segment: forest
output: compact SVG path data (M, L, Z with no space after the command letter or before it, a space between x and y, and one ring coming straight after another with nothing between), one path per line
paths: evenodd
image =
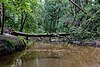
M0 0L0 67L100 67L100 19L100 0Z
M76 40L86 40L86 39L90 40L90 39L94 40L99 39L100 29L99 25L100 15L100 1L98 0L94 1L96 0L20 0L22 1L16 0L4 0L0 2L4 2L4 17L5 27L8 28L10 27L11 28L17 31L28 33L61 33L66 33L70 34L70 38L72 38Z

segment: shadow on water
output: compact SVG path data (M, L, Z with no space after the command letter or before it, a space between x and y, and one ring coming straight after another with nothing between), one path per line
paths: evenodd
M11 66L13 63L18 57L18 56L22 53L18 52L17 53L10 55L0 57L0 67L11 67Z
M67 47L59 45L42 44L35 44L37 45L33 45L35 46L28 49L25 51L21 52L6 56L0 57L0 67L100 67L100 48L88 47L80 46L82 47L74 46L65 46Z

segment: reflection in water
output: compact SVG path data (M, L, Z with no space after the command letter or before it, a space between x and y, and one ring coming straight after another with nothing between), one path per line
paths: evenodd
M14 64L11 65L11 67L21 67L22 63L22 59L16 59L16 62L15 60Z
M77 64L77 65L71 62L67 62L69 61L65 59L61 59L49 58L37 58L34 60L23 61L23 64L21 59L17 59L19 60L17 61L12 65L10 66L13 67L100 67L100 65L99 64L95 64L95 63L92 65L88 65L82 64L84 65L80 64L82 65L78 64L80 65ZM75 63L76 63L76 62L75 61Z
M34 67L63 67L60 65L60 61L61 63L62 61L57 59L51 58L45 58L43 59L38 59L34 60L36 61L36 63Z
M12 65L10 66L13 67L66 67L67 65L67 61L63 59L58 59L50 58L46 58L38 59L38 58L34 60L23 61L23 64L21 59L17 59L19 60L17 61Z
M24 55L26 57L21 57L19 56L24 56L22 55L23 53L17 53L15 54L2 57L0 57L0 67L100 67L100 48L87 47L69 46L65 47L67 48L59 48L57 44L57 49L53 48L54 49L47 48L49 49L42 48L42 49L38 47L38 48L40 49L36 49L30 48L32 49L26 50L28 51L24 53L27 53ZM37 45L39 46L41 44ZM48 45L49 47L51 46L49 45ZM36 55L36 56L33 55L37 54Z
M38 59L36 59L36 66L39 67L40 67Z

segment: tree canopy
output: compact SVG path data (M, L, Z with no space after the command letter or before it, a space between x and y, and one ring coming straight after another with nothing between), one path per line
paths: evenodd
M63 32L73 34L70 36L72 36L77 39L79 39L90 38L90 37L94 39L96 36L100 34L100 25L99 21L100 17L100 1L98 0L0 0L0 2L2 2L4 3L5 15L5 27L10 27L18 31L29 33L59 33Z

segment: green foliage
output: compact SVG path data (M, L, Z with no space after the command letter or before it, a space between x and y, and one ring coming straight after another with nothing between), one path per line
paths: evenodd
M60 32L59 29L59 28L63 26L63 22L60 21L60 17L61 19L65 14L66 13L67 13L66 9L67 11L66 6L66 2L62 1L54 0L51 1L46 1L46 3L44 4L44 8L43 12L44 10L42 17L43 15L44 22L43 26L45 30L45 31L50 33L51 32Z
M16 44L17 43L13 40L8 40L6 41L7 45L15 46Z
M69 2L69 0L43 0L45 1L39 0L8 0L0 0L0 2L4 2L5 6L5 27L11 27L18 31L21 25L22 15L23 13L23 19L26 13L27 17L23 26L24 27L23 32L32 33L59 33L64 32L73 34L71 36L74 38L81 40L88 38L95 38L97 34L98 36L100 33L100 25L99 21L100 17L100 8L99 1L91 1L93 0L82 1L76 0L76 2L78 5L86 10L87 14L82 13L79 9ZM74 15L75 10L74 12L75 9L78 12Z

